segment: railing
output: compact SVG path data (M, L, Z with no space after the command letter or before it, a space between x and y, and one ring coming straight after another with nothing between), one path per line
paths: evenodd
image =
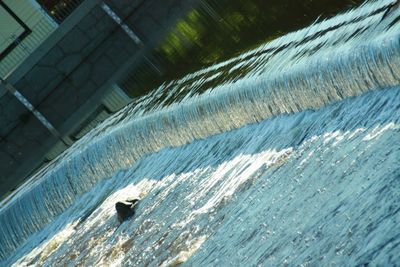
M11 0L7 1L0 1L0 21L1 25L9 25L0 29L0 77L5 78L19 65L59 26L84 0L22 0L14 1Z
M26 58L37 47L42 43L44 39L58 27L58 25L39 4L32 0L21 0L17 1L0 1L0 20L2 24L8 26L0 29L0 50L1 55L0 60L0 77L4 78Z
M83 1L84 0L37 0L37 1L48 13L53 19L59 23L60 23L66 19Z

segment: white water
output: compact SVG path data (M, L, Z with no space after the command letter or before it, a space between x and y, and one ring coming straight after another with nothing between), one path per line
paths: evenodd
M6 264L53 265L57 264L112 265L173 265L183 261L193 265L237 265L245 261L253 265L299 264L312 263L351 265L374 261L381 264L399 263L399 191L400 162L399 131L399 24L391 24L399 15L398 9L391 17L381 21L383 11L366 17L392 1L380 1L283 38L251 52L255 54L289 42L297 42L321 30L344 21L358 21L338 28L302 44L298 43L272 55L266 53L249 59L247 54L235 59L239 63L230 68L231 73L250 65L252 70L236 81L227 81L198 97L196 85L186 81L201 77L218 77L214 72L224 69L224 64L188 76L180 81L163 87L124 110L92 132L37 177L0 211L0 256ZM131 194L139 194L143 198L136 217L118 228L113 205L117 200ZM344 42L345 37L368 25L367 31ZM313 54L304 55L319 43L324 45ZM177 92L184 94L179 98L161 102ZM369 92L361 96L347 98Z

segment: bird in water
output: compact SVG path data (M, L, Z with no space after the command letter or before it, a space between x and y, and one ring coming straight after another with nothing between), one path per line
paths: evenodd
M118 217L118 221L121 223L123 222L134 215L135 213L135 211L139 201L139 199L127 199L129 200L121 201L117 202L115 205Z

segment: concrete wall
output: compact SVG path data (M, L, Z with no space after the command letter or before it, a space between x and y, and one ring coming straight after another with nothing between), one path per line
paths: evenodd
M53 126L60 136L53 135L10 93L0 87L0 185L0 197L23 181L33 171L46 161L46 154L55 146L62 147L73 133L91 123L86 118L94 117L106 93L111 89L113 84L124 78L128 71L134 71L134 67L160 42L177 20L193 7L197 1L175 0L154 1L108 0L104 2L114 15L107 13L102 1L86 0L33 54L5 80L23 95ZM54 149L50 152L54 157Z

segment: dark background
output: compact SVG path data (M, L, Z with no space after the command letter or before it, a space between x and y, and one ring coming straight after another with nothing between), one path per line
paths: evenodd
M150 64L143 64L135 71L135 75L125 82L123 88L130 96L134 97L142 95L158 86L163 82L179 78L186 74L232 57L252 48L290 32L303 28L318 20L319 21L361 4L364 0L203 0L199 6L190 12L174 26L168 35L151 56L162 67L161 72L157 71ZM82 0L37 0L60 24L67 17Z

